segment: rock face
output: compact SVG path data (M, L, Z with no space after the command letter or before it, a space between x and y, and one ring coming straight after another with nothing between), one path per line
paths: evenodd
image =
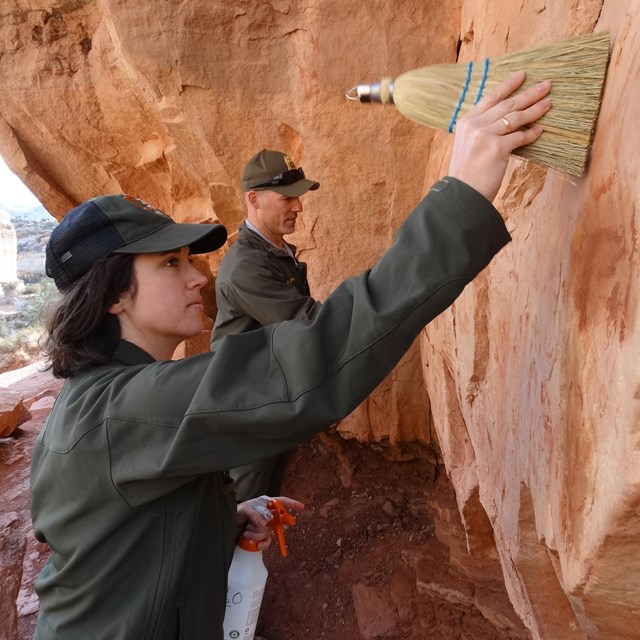
M285 149L322 187L304 199L306 210L293 240L309 264L313 292L321 299L343 278L367 268L388 246L398 225L429 184L447 171L449 136L409 122L393 109L347 103L342 95L352 85L424 65L496 55L595 30L610 29L614 44L588 175L578 181L514 158L497 205L506 215L514 240L448 311L429 326L420 342L374 395L339 427L344 436L366 442L437 443L454 487L472 559L499 558L513 605L535 638L640 639L640 539L637 520L640 498L638 419L638 197L636 153L640 131L635 85L629 81L640 74L640 1L589 0L458 2L402 0L393 3L320 1L142 2L130 0L3 0L0 25L0 154L57 219L85 197L124 190L160 206L180 221L222 221L233 232L244 215L237 179L245 160L262 147ZM215 274L220 255L214 255L209 266Z
M35 539L31 526L29 497L29 474L31 451L37 436L61 386L61 381L54 379L50 372L44 372L40 364L32 364L24 368L0 374L0 587L2 595L0 599L0 640L25 640L33 636L35 615L38 610L38 603L33 586L34 580L48 557L48 547ZM13 403L18 407L21 418L10 432L12 438L4 429L8 423L6 408Z

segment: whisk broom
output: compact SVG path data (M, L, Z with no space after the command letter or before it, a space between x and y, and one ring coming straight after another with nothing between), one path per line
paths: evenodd
M515 150L516 154L578 177L583 174L599 110L609 54L610 39L607 31L574 37L560 42L484 60L480 63L432 65L403 73L396 78L385 78L374 84L360 84L350 90L345 96L351 100L392 104L406 117L421 124L452 132L458 119L467 113L482 95L517 70L526 71L526 79L519 92L543 80L550 80L552 107L538 122L544 127L544 132L535 142Z

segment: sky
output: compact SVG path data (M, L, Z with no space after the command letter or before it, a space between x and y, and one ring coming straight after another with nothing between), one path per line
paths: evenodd
M0 209L3 205L24 206L22 207L36 206L40 204L38 200L20 180L17 176L10 171L2 157L0 157Z

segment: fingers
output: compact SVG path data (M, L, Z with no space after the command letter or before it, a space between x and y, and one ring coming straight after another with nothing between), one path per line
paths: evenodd
M303 503L294 499L284 496L272 498L267 495L245 501L237 506L237 519L239 524L249 523L255 527L264 527L271 520L273 516L267 505L271 500L275 500L279 502L281 506L288 510L301 511L306 507Z
M242 536L247 539L256 542L260 550L266 549L270 544L272 530L268 525L269 520L273 517L270 511L266 507L264 502L260 497L243 502L237 506L238 524L243 528Z
M301 511L306 507L302 502L285 496L274 498L267 496L262 496L249 500L238 505L238 522L245 527L241 535L247 539L256 542L260 551L268 548L271 543L271 536L273 532L267 523L274 517L266 505L271 500L277 500L283 508L288 510Z
M499 135L508 135L515 131L536 121L550 108L551 102L546 96L550 89L550 85L547 81L532 87L518 96L506 99L497 104L487 111L483 116L487 122L494 121L495 125L494 132Z
M497 86L485 94L477 103L472 111L477 109L478 112L483 112L491 107L507 98L516 90L521 86L525 79L525 71L519 70L514 73Z
M524 82L524 72L518 72L505 80L476 104L457 124L449 171L449 175L464 181L492 201L499 189L506 170L510 153L517 148L533 142L542 134L543 128L535 122L549 110L552 102L546 97L552 87L548 81L538 83L517 95L511 95Z
M535 122L547 112L551 105L551 101L545 98L537 102L530 107L521 111L511 111L505 115L495 120L491 128L492 133L505 137L515 134L527 133L525 136L517 135L513 137L509 137L509 143L512 149L534 141L542 132L542 128L536 125L529 127L527 126Z
M482 97L469 113L479 114L489 112L493 116L499 117L509 112L525 109L533 104L549 93L552 84L547 80L533 85L517 95L512 95L521 86L525 79L525 71L517 71L502 82Z
M271 512L262 504L255 499L240 503L237 508L237 518L238 524L243 525L249 523L257 527L264 527L272 517Z
M269 547L271 543L271 539L273 532L271 528L267 526L259 527L249 523L242 533L242 536L246 539L257 543L258 549L263 550Z
M271 498L280 502L282 506L290 510L301 511L306 507L303 503L291 498L284 496L279 496L281 497Z
M524 146L533 142L542 134L544 128L540 125L533 125L533 126L514 132L507 137L509 145L507 148L510 152L522 146Z
M470 111L466 117L470 119L477 119L478 125L487 125L493 122L501 122L501 127L494 132L504 135L533 122L546 112L549 105L542 100L551 91L551 85L549 81L544 81L537 84L516 95L511 95L524 81L525 75L523 71L519 71L506 79L481 99Z

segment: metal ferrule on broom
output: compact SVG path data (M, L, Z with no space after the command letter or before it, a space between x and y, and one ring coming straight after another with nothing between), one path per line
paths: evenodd
M378 82L369 84L358 84L346 93L346 97L350 100L358 101L364 103L369 103L371 102L385 104L394 104L393 96L394 82L393 78L387 77Z
M467 113L486 91L491 90L516 70L525 70L526 81L518 91L522 91L540 81L550 80L552 108L539 120L545 131L535 142L515 150L515 154L579 177L584 171L599 111L609 54L609 34L605 31L564 40L560 42L485 60L478 64L439 64L406 72L394 78L385 78L376 83L355 85L346 95L348 99L365 103L393 104L404 116L421 124L452 132L458 119Z

